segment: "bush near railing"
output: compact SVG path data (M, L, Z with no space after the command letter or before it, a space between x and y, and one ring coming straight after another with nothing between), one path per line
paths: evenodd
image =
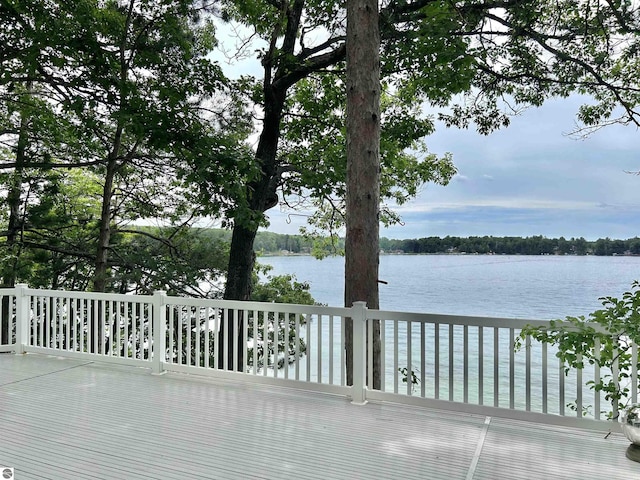
M610 402L612 409L605 414L611 418L617 418L618 412L633 402L637 402L638 384L637 372L639 364L638 359L637 346L640 341L640 282L634 281L630 291L624 292L621 299L613 297L600 297L603 307L587 316L568 317L563 321L551 321L549 328L527 327L521 331L520 340L530 336L538 341L553 345L557 348L557 355L566 365L566 374L572 369L582 370L588 364L598 368L602 374L597 378L588 382L589 387L597 392L603 392L606 400ZM521 347L521 342L516 347Z

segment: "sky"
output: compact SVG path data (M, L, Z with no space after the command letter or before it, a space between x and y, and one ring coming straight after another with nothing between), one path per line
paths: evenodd
M434 134L425 139L430 152L440 154L451 152L458 172L447 186L426 185L415 199L396 209L402 216L403 224L381 230L381 236L398 239L434 236L510 236L583 237L589 240L608 237L625 239L640 236L640 177L626 172L640 170L640 133L635 126L610 125L581 140L569 134L576 129L575 115L584 98L574 98L548 100L542 107L530 109L512 119L510 126L486 136L467 130L438 126ZM287 215L276 208L268 212L271 223L269 231L294 234L305 222L304 217Z
M640 170L640 131L634 126L615 125L606 127L583 139L570 135L576 128L576 114L580 105L589 99L575 97L552 99L539 108L531 108L511 119L511 125L484 137L473 130L462 130L438 124L435 133L425 139L429 150L436 154L452 153L458 173L447 186L426 185L416 198L396 209L402 216L403 224L381 229L381 236L400 239L433 236L510 236L583 237L589 240L608 237L623 239L640 236L640 176L627 173ZM305 215L293 215L276 207L267 212L270 221L269 232L297 234L306 221ZM261 69L254 59L245 59L230 66L219 53L215 58L222 63L227 74L250 73L260 77ZM233 36L227 27L221 27L222 38Z

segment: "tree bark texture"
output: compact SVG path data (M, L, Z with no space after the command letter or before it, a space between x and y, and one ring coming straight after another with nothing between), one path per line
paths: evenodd
M347 162L346 201L345 284L345 306L350 307L355 301L364 301L370 309L379 309L378 282L379 242L380 160L379 156L380 134L380 46L379 17L377 0L347 0L346 76L347 100L346 118ZM367 378L373 368L373 388L380 388L380 326L377 320L369 326L374 332L367 332L367 339L373 337L373 365L367 365ZM350 386L353 381L353 327L351 319L346 322L346 343L347 382Z

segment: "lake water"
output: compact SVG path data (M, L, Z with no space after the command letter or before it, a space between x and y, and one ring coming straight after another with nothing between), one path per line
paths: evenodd
M640 257L552 256L431 255L382 255L380 259L380 278L388 284L380 284L380 307L385 310L547 320L587 314L601 307L598 297L619 295L630 289L632 281L640 278ZM344 272L344 257L332 257L321 260L306 256L259 257L258 262L273 266L272 274L294 274L299 281L309 282L310 290L316 301L333 306L343 306Z

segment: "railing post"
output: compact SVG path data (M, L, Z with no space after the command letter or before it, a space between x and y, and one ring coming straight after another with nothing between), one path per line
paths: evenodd
M365 336L366 328L366 313L367 311L366 302L354 302L352 307L353 341L353 375L352 396L352 404L363 405L367 403L366 396L366 340Z
M28 327L30 314L29 301L29 297L27 293L28 285L20 283L15 285L16 309L16 324L15 351L17 354L21 354L25 353L25 348L28 338Z
M165 373L163 366L166 358L166 291L155 291L153 296L152 309L152 374L159 375Z

